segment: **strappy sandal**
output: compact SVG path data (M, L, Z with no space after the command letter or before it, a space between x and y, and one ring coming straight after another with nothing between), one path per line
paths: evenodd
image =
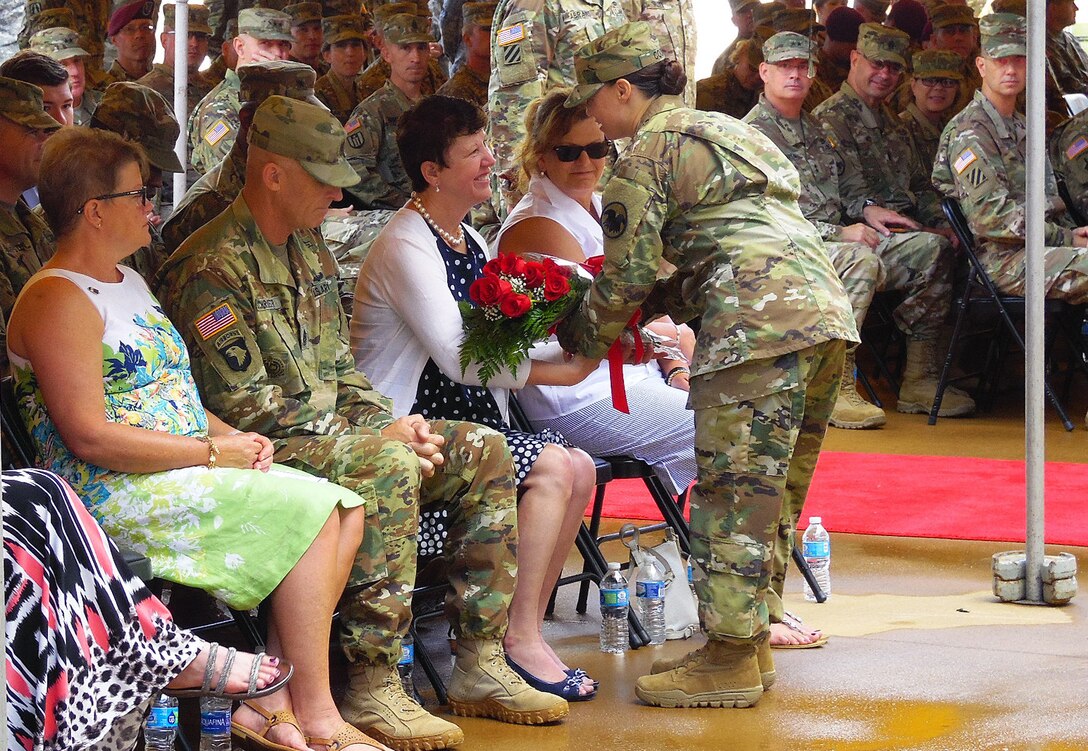
M576 671L568 672L564 671L566 675L565 680L554 682L547 682L535 676L514 661L510 656L506 654L505 658L508 665L531 687L542 692L558 696L570 702L587 701L595 698L597 691L595 686L590 692L582 693L583 677L589 677L584 674L579 675Z
M257 713L265 719L265 725L259 733L232 721L231 726L231 734L237 738L237 744L244 749L261 749L275 751L297 751L292 748L267 739L267 735L275 726L283 724L292 726L304 737L300 724L294 714L288 710L279 710L271 713L257 702L243 701L242 705Z
M306 736L305 740L308 745L322 746L328 751L336 751L354 745L361 744L369 748L378 749L384 748L383 744L368 736L346 721L331 738L325 738Z
M208 654L203 681L200 688L174 689L166 689L165 694L179 698L213 696L235 701L258 698L274 693L283 687L293 675L293 664L281 658L278 667L281 675L277 680L263 688L258 688L257 684L260 668L266 653L261 652L256 655L251 670L247 691L239 693L225 691L237 652L235 648L229 648L222 667L218 672L218 682L213 690L212 684L216 677L216 659L220 644L211 641L208 645Z
M817 638L811 641L794 644L771 644L771 649L809 649L821 647L829 641L829 637L821 633ZM789 629L805 638L811 638L809 631L805 629L803 622L795 614L785 611L781 623Z

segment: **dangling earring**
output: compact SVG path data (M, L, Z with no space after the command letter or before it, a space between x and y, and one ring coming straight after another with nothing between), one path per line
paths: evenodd
M435 191L436 193L440 192L440 186L436 184L435 187Z

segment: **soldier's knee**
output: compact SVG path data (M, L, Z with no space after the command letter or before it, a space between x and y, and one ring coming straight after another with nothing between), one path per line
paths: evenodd
M419 459L413 450L409 445L396 440L390 440L387 446L384 446L379 459L380 468L377 474L391 479L402 480L412 487L418 487L422 477Z

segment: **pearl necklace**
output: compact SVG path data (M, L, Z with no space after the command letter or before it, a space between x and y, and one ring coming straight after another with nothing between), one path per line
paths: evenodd
M439 235L444 240L452 247L457 247L463 244L465 239L463 227L459 224L458 227L458 233L456 236L443 229L430 215L426 209L419 195L414 190L411 194L411 202L430 227L432 227Z

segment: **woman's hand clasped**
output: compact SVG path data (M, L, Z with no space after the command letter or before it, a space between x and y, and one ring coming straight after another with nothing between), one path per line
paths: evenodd
M271 466L274 452L270 440L265 436L251 432L236 432L212 437L219 452L216 459L216 466L244 469L252 469L267 472Z

